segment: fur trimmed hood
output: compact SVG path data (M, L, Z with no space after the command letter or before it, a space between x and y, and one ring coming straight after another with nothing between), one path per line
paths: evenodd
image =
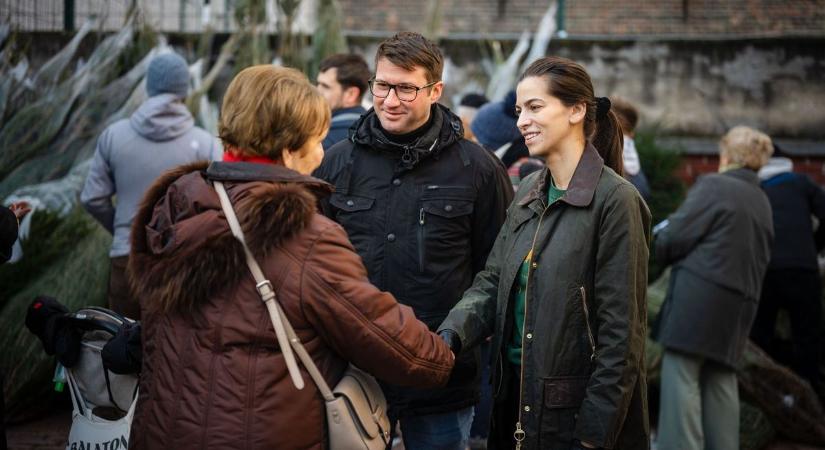
M224 181L250 249L259 257L307 227L317 210L318 199L332 192L332 186L320 180L299 174L282 166L247 163L200 162L175 168L159 177L147 191L132 225L132 251L129 261L128 273L133 294L140 300L143 310L192 310L198 301L237 284L244 271L229 268L245 268L243 249L232 235L211 180Z

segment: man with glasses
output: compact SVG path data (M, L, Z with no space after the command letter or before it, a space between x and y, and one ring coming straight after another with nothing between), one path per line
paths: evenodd
M464 139L461 118L437 103L442 93L443 58L437 46L417 33L402 32L381 43L376 54L376 71L369 83L374 105L354 126L350 139L340 142L329 149L314 175L335 185L335 191L323 205L326 214L344 227L367 268L369 280L381 289L391 292L401 303L412 307L419 319L435 330L471 283L475 274L483 268L512 196L512 189L503 166L491 153ZM479 351L461 352L448 388L423 390L384 385L392 418L399 421L406 449L466 449L480 382ZM458 351L456 340L448 334L442 337Z

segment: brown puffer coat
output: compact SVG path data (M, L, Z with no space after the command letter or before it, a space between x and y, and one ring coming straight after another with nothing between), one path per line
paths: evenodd
M272 325L244 260L242 249L232 236L210 180L224 181L249 245L275 289L285 313L330 386L335 386L349 361L384 381L418 387L435 387L446 383L453 361L447 346L414 317L413 311L370 284L361 261L340 226L316 213L317 198L332 190L326 183L271 164L218 163L184 166L164 175L148 190L133 226L129 273L135 295L140 299L143 321L143 366L137 410L131 431L130 449L321 449L326 447L324 402L305 369L301 367L306 386L299 392L290 380Z

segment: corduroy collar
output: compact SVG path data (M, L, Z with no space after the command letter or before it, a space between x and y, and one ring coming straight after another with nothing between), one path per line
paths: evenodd
M572 177L564 196L560 200L573 206L586 207L591 203L605 163L593 145L588 141ZM521 206L527 205L535 200L546 198L549 173L549 169L544 168L533 189L517 203Z

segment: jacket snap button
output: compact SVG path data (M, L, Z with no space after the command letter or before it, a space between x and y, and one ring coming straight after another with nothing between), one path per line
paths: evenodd
M453 208L452 205L446 205L444 208L444 210L448 212L452 211Z
M397 239L396 238L395 234L391 233L387 235L387 239L389 242L393 242Z
M524 410L525 412L529 412L530 411L530 407L531 406L528 405L524 406Z
M354 206L354 201L352 200L347 200L346 205L351 207Z
M526 336L527 339L532 339L532 333L527 333Z
M393 185L398 186L401 184L401 180L396 178L392 182Z

